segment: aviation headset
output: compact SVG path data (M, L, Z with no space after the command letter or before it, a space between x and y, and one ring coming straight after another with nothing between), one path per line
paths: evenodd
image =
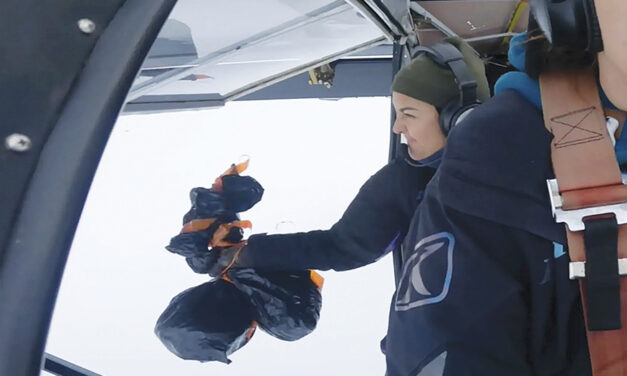
M452 71L459 89L459 95L443 106L439 111L440 126L444 134L447 135L453 127L475 107L479 104L476 92L477 84L474 78L468 69L461 53L456 47L448 43L437 43L428 47L420 46L413 51L412 58L415 58L423 54L427 55L431 60L440 66Z
M603 41L594 3L594 0L530 0L530 7L531 15L528 26L530 41L527 49L526 70L532 77L536 77L543 71L552 69L550 60L570 61L574 63L578 61L585 65L593 61L597 52L603 51ZM531 41L541 31L545 39Z

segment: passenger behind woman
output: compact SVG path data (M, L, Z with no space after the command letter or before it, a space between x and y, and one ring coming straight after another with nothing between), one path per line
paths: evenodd
M439 170L426 191L424 200L413 220L404 244L404 267L399 288L392 304L386 351L398 356L388 358L388 376L425 375L509 375L592 375L578 283L569 279L569 259L564 225L553 220L546 181L554 177L551 162L551 134L545 129L538 81L522 72L505 75L497 84L495 97L475 110L450 134ZM627 2L623 0L595 0L596 8L602 32L604 50L596 56L603 107L624 113L627 107L627 36L624 25L627 14ZM523 35L511 41L510 60L518 69L538 72L538 67L525 67L525 53L531 38ZM622 125L615 133L618 163L624 167L627 162L627 136L621 132ZM616 365L622 360L616 357L601 375L625 375L627 370ZM625 354L627 337L604 350ZM566 6L584 6L578 1L559 2ZM594 59L569 63L589 64Z

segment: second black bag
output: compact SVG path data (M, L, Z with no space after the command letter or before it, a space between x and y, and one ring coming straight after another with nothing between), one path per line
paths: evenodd
M322 278L312 271L292 272L259 272L249 268L245 269L230 269L227 274L237 288L248 295L255 309L259 327L271 335L279 339L289 341L295 341L310 333L315 329L320 315L321 303L321 289Z

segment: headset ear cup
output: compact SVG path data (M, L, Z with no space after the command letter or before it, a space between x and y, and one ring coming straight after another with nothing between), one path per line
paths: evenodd
M475 108L481 104L478 102L464 107L459 110L452 121L453 126L455 126L460 122L464 120L466 116L470 114L470 113Z
M540 74L544 70L546 63L546 59L550 46L549 38L543 32L539 26L534 15L530 13L528 23L527 40L525 43L525 71L531 78L538 79Z
M529 0L530 10L528 31L534 31L544 36L544 37L549 44L553 44L553 33L549 9L549 0Z
M451 129L453 125L453 121L456 113L459 107L459 100L457 97L456 99L449 101L442 109L439 115L440 127L445 136L447 136Z
M604 49L601 31L594 3L594 0L584 0L583 3L586 21L587 35L588 40L587 47L588 52L593 53L601 52Z
M445 136L449 136L448 135L454 126L455 127L458 122L463 119L468 112L478 106L480 104L478 102L467 106L460 107L458 101L451 101L445 106L441 112L440 117L440 126Z

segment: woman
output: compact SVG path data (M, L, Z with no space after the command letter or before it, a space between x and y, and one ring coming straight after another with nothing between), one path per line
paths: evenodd
M235 267L253 267L259 269L273 270L333 269L339 271L360 267L375 261L395 248L405 236L412 216L422 197L424 189L437 168L445 142L445 136L440 126L438 111L460 94L452 72L436 63L427 55L420 55L398 73L392 85L392 99L396 112L396 120L393 127L394 133L404 135L408 142L404 157L391 162L370 178L362 187L341 218L331 229L280 235L270 235L260 234L251 236L246 247L240 253L234 248L222 250L218 263L209 270L210 275L219 275L236 257ZM477 82L477 98L482 101L490 97L483 63L471 47L459 39L454 38L446 41L462 52L464 61Z
M505 75L496 86L497 95L474 111L450 134L441 164L428 189L406 237L403 275L392 305L388 338L388 375L592 375L578 283L569 279L569 263L564 224L554 222L545 181L554 177L551 161L551 134L545 129L540 91L537 80L521 72ZM627 37L623 25L627 10L627 2L620 0L595 0L605 49L596 56L603 107L624 113L627 108ZM531 67L522 65L540 61L523 56L528 46L535 46L531 37L522 36L511 41L510 60L520 69L535 72L554 66L555 61L543 61L549 65ZM622 135L619 129L615 136L617 157L621 165L627 161L622 154L627 136ZM624 375L625 369L616 369L616 363L607 367L602 375ZM575 1L565 1L560 5L571 6ZM583 60L581 65L590 65L592 60Z

